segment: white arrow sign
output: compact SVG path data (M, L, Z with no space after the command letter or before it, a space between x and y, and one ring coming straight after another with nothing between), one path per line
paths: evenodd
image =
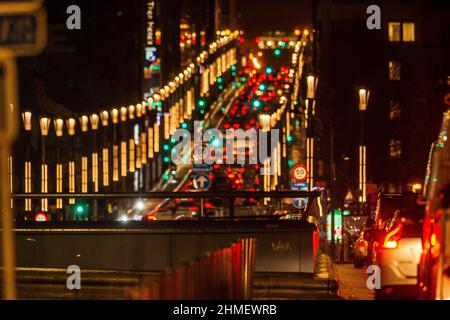
M208 175L204 174L199 174L194 177L193 184L196 190L203 190L207 189L210 185L210 180Z

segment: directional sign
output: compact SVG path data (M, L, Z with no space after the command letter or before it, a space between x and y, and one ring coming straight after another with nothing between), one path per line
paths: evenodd
M201 164L193 164L193 169L192 167L193 172L197 173L198 172L208 172L212 171L212 165L210 164L203 163Z
M292 169L292 173L291 175L293 180L297 182L301 182L306 181L308 173L306 168L302 165L297 165Z
M300 182L302 183L297 182L293 182L291 188L293 189L291 190L308 191L309 189L309 184L306 182ZM307 198L292 198L293 204L296 208L302 208L306 207L308 200Z
M196 190L204 190L208 189L211 183L210 179L208 175L203 173L195 176L193 180L193 184Z
M47 27L46 14L45 10L41 8L41 1L24 1L22 2L16 2L0 3L0 52L7 52L14 56L24 56L35 55L41 52L47 44Z

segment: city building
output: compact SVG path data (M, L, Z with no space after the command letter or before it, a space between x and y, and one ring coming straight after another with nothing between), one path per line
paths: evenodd
M358 90L363 86L370 90L370 97L365 117L365 136L367 143L367 181L382 185L386 192L398 192L411 191L414 184L417 192L423 182L429 149L439 127L444 106L443 98L447 90L447 78L450 74L450 4L440 1L408 0L367 2L336 0L321 0L318 5L317 29L316 36L319 41L319 60L320 74L319 89L319 110L323 124L322 139L327 142L329 134L326 129L326 117L331 118L334 124L336 175L338 198L341 202L349 190L358 193L358 140L360 125L358 102ZM366 12L368 5L378 5L381 10L381 29L370 30L365 24L370 15ZM321 153L325 158L329 157L328 148L323 143Z

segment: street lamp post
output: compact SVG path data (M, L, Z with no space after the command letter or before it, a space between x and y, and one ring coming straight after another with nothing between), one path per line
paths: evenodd
M365 122L365 113L367 109L370 92L366 88L361 88L358 93L359 99L360 132L359 155L359 197L360 213L364 213L366 209L366 203L367 199L366 190L366 173L367 169L366 154L366 146L364 126Z
M92 132L92 148L91 163L92 167L91 169L92 181L92 185L91 190L95 193L99 191L99 183L98 160L98 154L97 139L97 135L99 123L99 117L97 114L93 114L90 116L90 120ZM92 219L97 221L98 213L98 202L95 198L93 201Z
M264 159L263 166L263 190L266 191L270 191L270 164L268 164L268 159ZM260 114L259 117L259 121L261 128L264 132L268 132L270 131L271 123L271 116L267 114ZM264 204L267 204L268 200L268 198L263 198Z
M75 176L75 165L74 144L74 138L76 127L76 121L74 118L70 118L66 120L67 130L69 138L69 146L70 144L69 153L69 159L68 164L69 174L68 189L69 193L74 193L76 192L75 187L76 189ZM75 204L75 199L70 197L69 202L70 206Z
M122 192L127 192L127 183L128 163L127 156L128 152L127 148L128 142L127 116L128 110L126 107L121 107L119 111L120 115L121 129L120 155L120 175L122 182Z
M88 141L87 136L89 128L89 117L86 115L82 115L79 119L82 138L81 163L81 192L83 193L87 193L89 188L88 187L88 152L87 145Z
M46 139L48 135L50 127L50 119L47 117L41 117L39 120L41 136L41 193L48 193L48 168L46 156L47 153L46 148ZM48 198L41 198L41 210L44 212L48 212Z
M24 180L24 189L25 193L32 193L32 183L31 160L31 140L32 132L31 134L32 126L32 112L23 112L22 116L26 139L25 148L25 158L24 167L25 171ZM32 216L28 216L32 209L32 199L26 198L24 203L25 215L26 220Z
M58 118L54 120L55 133L56 137L55 143L56 145L56 193L63 193L63 167L61 159L61 154L60 139L63 135L64 129L64 119ZM56 198L56 208L60 213L63 208L63 200L60 198ZM60 218L64 220L64 214Z
M306 103L305 115L306 119L305 123L307 127L307 144L306 148L307 158L307 165L308 177L307 179L309 191L311 191L313 187L314 183L314 125L314 121L316 101L316 90L317 86L318 78L312 75L311 75L306 78L307 84L306 99L305 103Z

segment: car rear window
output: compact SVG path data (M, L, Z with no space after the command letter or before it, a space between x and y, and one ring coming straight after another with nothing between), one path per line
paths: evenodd
M417 195L413 194L409 195L384 195L381 200L380 205L380 215L383 220L391 218L396 210L400 210L400 218L404 217L413 221L418 222L423 219L424 215L424 211L422 207L418 205L417 200Z

